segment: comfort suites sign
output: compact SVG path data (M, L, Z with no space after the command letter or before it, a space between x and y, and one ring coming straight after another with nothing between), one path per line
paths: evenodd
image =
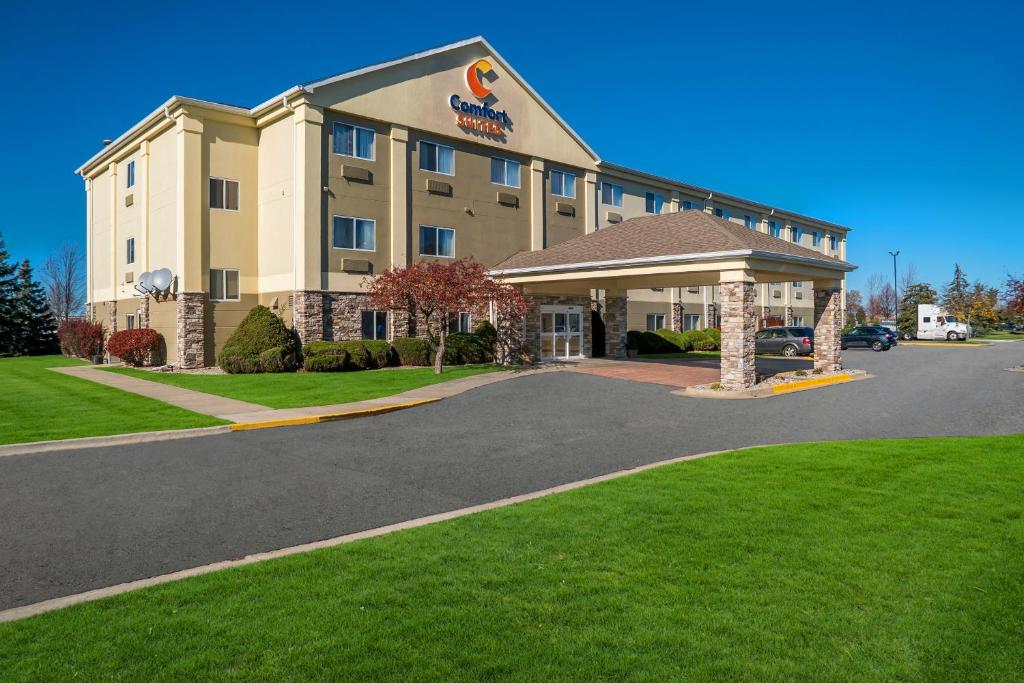
M456 93L450 96L449 104L457 115L456 123L459 127L497 137L503 137L510 130L511 120L506 111L494 109L492 105L498 100L488 85L498 78L489 61L481 58L470 65L466 72L466 84L473 98L480 101L480 105L469 98Z

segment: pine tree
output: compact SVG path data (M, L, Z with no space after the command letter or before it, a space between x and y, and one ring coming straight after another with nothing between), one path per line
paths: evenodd
M913 283L905 286L899 309L898 327L900 331L912 331L916 329L918 317L918 304L934 304L939 296L927 283Z
M947 313L960 317L966 317L967 309L970 302L970 297L969 286L967 278L960 266L956 263L953 280L948 283L945 289L942 303Z
M6 356L13 355L16 343L16 331L14 302L16 286L15 268L13 264L8 263L9 254L3 241L2 235L0 235L0 356Z
M32 278L32 270L29 262L26 258L21 264L17 272L15 287L14 308L15 335L14 352L19 355L38 355L57 352L56 324L48 305L45 292L42 286Z

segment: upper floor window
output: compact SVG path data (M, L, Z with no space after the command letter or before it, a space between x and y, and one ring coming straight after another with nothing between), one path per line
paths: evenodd
M811 236L812 234L812 245L815 247L820 247L822 242L822 234L818 231L812 231Z
M388 325L388 313L385 311L366 310L361 312L361 328L362 338L366 340L386 340L388 337L387 333Z
M830 251L839 251L839 241L837 235L829 235Z
M682 203L682 207L684 211L691 210L695 210L699 208L697 203L689 200L684 200Z
M491 183L518 188L520 187L520 162L502 158L494 157L491 160Z
M133 160L128 163L126 170L126 188L132 188L135 184L135 161Z
M333 235L332 244L334 248L367 251L375 251L375 221L370 219L341 216L333 216Z
M795 281L791 284L793 288L802 288L803 286L803 282L801 281Z
M210 178L210 208L237 211L239 208L239 193L240 189L238 181L219 178Z
M744 223L746 227L752 230L757 230L757 220L754 216L746 215L744 217Z
M791 238L794 243L798 243L802 240L803 234L803 228L796 226L791 226Z
M369 160L374 160L374 151L375 131L371 129L338 122L334 122L333 127L333 134L332 151L336 154Z
M420 141L420 169L433 172L449 175L454 175L454 151L452 147L447 146L424 141Z
M239 270L235 269L218 269L210 268L210 297L211 301L236 301L240 300L239 280Z
M420 244L418 253L423 256L454 257L454 229L442 227L421 225L419 229Z
M622 207L623 190L623 186L607 182L602 182L602 203L608 205L618 207Z
M774 237L779 238L781 237L781 226L775 221L769 221L769 234Z
M723 219L728 220L730 216L729 211L722 208L716 208L714 211L714 215Z
M126 242L126 264L133 264L135 261L135 238L128 238Z
M575 198L576 194L575 189L575 184L576 176L568 172L554 170L550 172L551 184L551 194L568 198Z
M648 192L647 191L645 201L646 204L645 209L647 213L660 214L664 203L664 198L660 193Z

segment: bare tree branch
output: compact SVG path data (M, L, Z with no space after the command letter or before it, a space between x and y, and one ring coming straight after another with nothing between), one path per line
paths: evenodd
M46 290L48 304L55 319L60 323L70 318L82 315L85 301L84 262L79 246L75 243L64 243L56 255L49 257L42 270L43 279Z

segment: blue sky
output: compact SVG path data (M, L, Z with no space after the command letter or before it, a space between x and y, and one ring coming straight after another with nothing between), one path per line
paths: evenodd
M84 240L84 191L74 168L174 93L250 106L299 83L482 33L605 159L854 227L848 257L861 268L850 279L857 288L873 273L891 274L890 249L934 285L949 280L956 260L971 278L998 284L1008 272L1024 273L1024 230L1017 221L1024 188L1024 11L1011 2L680 3L605 6L601 3L380 3L365 20L349 3L303 6L255 1L240 5L184 1L172 3L75 3L58 11L52 3L10 3L0 27L0 79L9 102L0 109L0 142L6 154L0 173L5 208L0 229L13 255L40 263L63 241Z

